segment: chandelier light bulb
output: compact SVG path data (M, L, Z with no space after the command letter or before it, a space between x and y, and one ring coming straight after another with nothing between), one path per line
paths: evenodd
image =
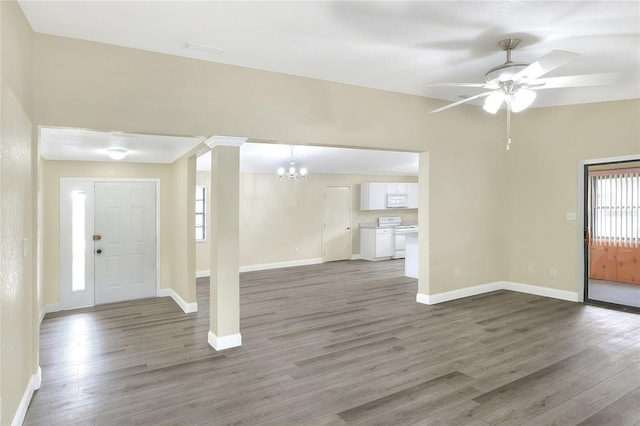
M291 146L291 155L290 160L285 163L277 168L276 172L278 176L281 181L298 182L306 179L308 175L308 169L301 164L295 161L293 155L293 146Z

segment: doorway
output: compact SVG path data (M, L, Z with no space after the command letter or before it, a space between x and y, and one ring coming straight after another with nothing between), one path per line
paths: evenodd
M640 309L640 161L621 162L584 165L585 199L584 211L585 235L584 241L585 275L584 296L585 302L625 309Z
M323 259L325 262L351 259L352 251L351 217L352 215L352 199L350 187L325 187L324 196L324 216L323 239Z
M68 309L152 297L156 297L157 277L157 252L156 181L150 181L71 179L60 180L60 300L62 309Z

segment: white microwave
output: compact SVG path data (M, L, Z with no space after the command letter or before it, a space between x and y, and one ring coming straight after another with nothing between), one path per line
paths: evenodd
M389 208L408 208L408 195L404 194L387 194L386 207Z

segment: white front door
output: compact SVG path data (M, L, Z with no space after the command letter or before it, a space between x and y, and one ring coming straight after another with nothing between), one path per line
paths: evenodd
M350 187L325 187L324 208L323 257L324 262L351 259L352 243L351 225L352 203L351 191Z
M148 182L95 182L95 221L94 232L99 240L94 241L95 259L95 303L100 304L151 297L155 296L155 184Z
M62 179L60 189L60 243L60 272L61 308L66 309L156 296L156 187L154 182L99 182Z

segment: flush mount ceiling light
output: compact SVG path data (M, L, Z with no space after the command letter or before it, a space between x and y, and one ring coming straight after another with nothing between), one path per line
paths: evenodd
M615 82L619 77L620 73L592 74L585 74L557 77L542 77L579 56L576 53L554 49L531 64L512 62L511 53L519 44L522 40L515 38L509 38L499 41L498 46L506 52L506 62L491 69L485 75L485 83L438 83L429 86L452 87L464 87L484 89L491 89L489 91L463 98L462 100L446 105L430 112L436 113L467 102L485 97L483 109L494 115L505 103L507 114L507 145L505 149L509 150L511 142L511 112L518 112L522 111L531 105L537 96L534 90L605 85Z
M114 160L120 160L124 158L127 154L128 152L126 149L122 148L108 148L107 152L110 158Z
M276 171L278 177L281 181L294 182L298 182L302 181L306 179L308 175L308 169L298 162L294 162L293 151L293 146L290 146L291 154L290 160L284 164L278 167Z

